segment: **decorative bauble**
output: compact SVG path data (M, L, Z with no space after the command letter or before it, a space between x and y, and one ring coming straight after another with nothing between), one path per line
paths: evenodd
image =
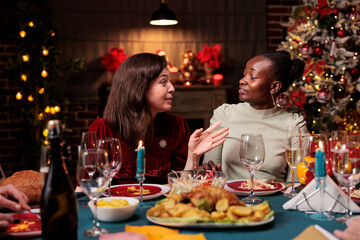
M306 82L311 83L312 81L312 77L309 76L308 75L305 79Z
M349 18L354 22L356 22L360 20L360 13L354 8L352 8L351 13L350 11Z
M311 45L309 44L305 44L300 48L300 52L304 58L308 58L312 55L310 54L313 54L313 49Z
M347 34L345 30L341 29L337 31L337 36L341 38L346 37Z
M339 83L346 85L348 81L343 75L339 80Z
M324 88L320 89L320 90L316 92L316 97L317 101L324 104L324 103L328 103L329 102L331 98L331 94L330 90L326 88Z
M358 100L355 105L355 108L358 114L360 114L360 100Z
M357 68L356 67L352 69L351 70L350 72L351 76L355 77L354 76L358 75L359 72Z
M323 48L321 46L317 46L314 51L315 54L319 56L323 53Z
M285 107L287 106L289 101L289 97L283 93L279 94L279 95L276 100L276 105L280 106L281 107Z
M333 10L334 15L337 16L339 14L340 10L338 8L334 7Z

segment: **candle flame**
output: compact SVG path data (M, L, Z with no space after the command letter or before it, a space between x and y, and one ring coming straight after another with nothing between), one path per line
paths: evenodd
M320 149L324 149L324 145L322 141L319 142L319 147Z
M139 148L142 147L143 143L141 139L139 142L138 148L139 146Z

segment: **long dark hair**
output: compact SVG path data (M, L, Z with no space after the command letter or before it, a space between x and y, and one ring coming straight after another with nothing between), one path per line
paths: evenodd
M274 51L272 52L267 52L260 55L272 61L272 72L275 79L274 80L282 82L282 87L278 93L286 91L289 86L296 80L302 76L304 70L305 64L302 60L298 59L292 60L290 54L285 51Z
M149 53L141 53L129 57L124 61L118 69L114 77L107 104L104 111L104 118L114 131L118 132L125 143L133 147L137 146L139 140L148 141L152 138L153 134L154 125L151 113L145 95L150 84L155 78L159 76L162 71L167 65L166 59L164 57Z

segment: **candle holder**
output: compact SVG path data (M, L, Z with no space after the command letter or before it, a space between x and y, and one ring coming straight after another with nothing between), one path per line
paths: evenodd
M147 209L151 207L147 205L143 202L143 183L145 180L145 168L146 170L145 163L146 163L145 158L145 149L142 145L142 141L140 141L139 144L138 148L136 149L137 155L136 163L137 165L136 177L138 182L139 182L139 188L140 192L139 199L138 209L142 211Z

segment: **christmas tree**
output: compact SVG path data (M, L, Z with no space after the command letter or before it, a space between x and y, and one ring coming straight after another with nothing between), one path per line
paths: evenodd
M56 25L52 22L49 2L45 0L34 1L28 0L17 1L16 8L12 10L18 22L17 36L11 36L17 49L18 54L8 60L7 69L9 81L17 83L18 89L14 97L18 109L20 110L18 116L11 116L20 118L24 129L26 130L23 139L24 144L31 143L25 147L28 151L29 155L34 154L40 150L39 146L46 136L46 123L49 119L60 118L59 115L65 105L65 100L64 96L66 83L77 76L77 75L83 68L83 60L71 58L65 59L60 58L62 50L56 41Z
M290 111L301 111L305 115L309 132L314 133L329 133L335 129L344 129L351 133L356 133L360 131L359 125L360 105L360 68L358 55L360 46L360 15L359 11L360 5L360 0L304 0L304 5L298 6L293 10L292 16L286 25L287 29L286 41L281 42L279 49L288 51L293 58L299 58L304 61L306 65L303 77L293 84L286 93L280 95L277 100L278 105Z

